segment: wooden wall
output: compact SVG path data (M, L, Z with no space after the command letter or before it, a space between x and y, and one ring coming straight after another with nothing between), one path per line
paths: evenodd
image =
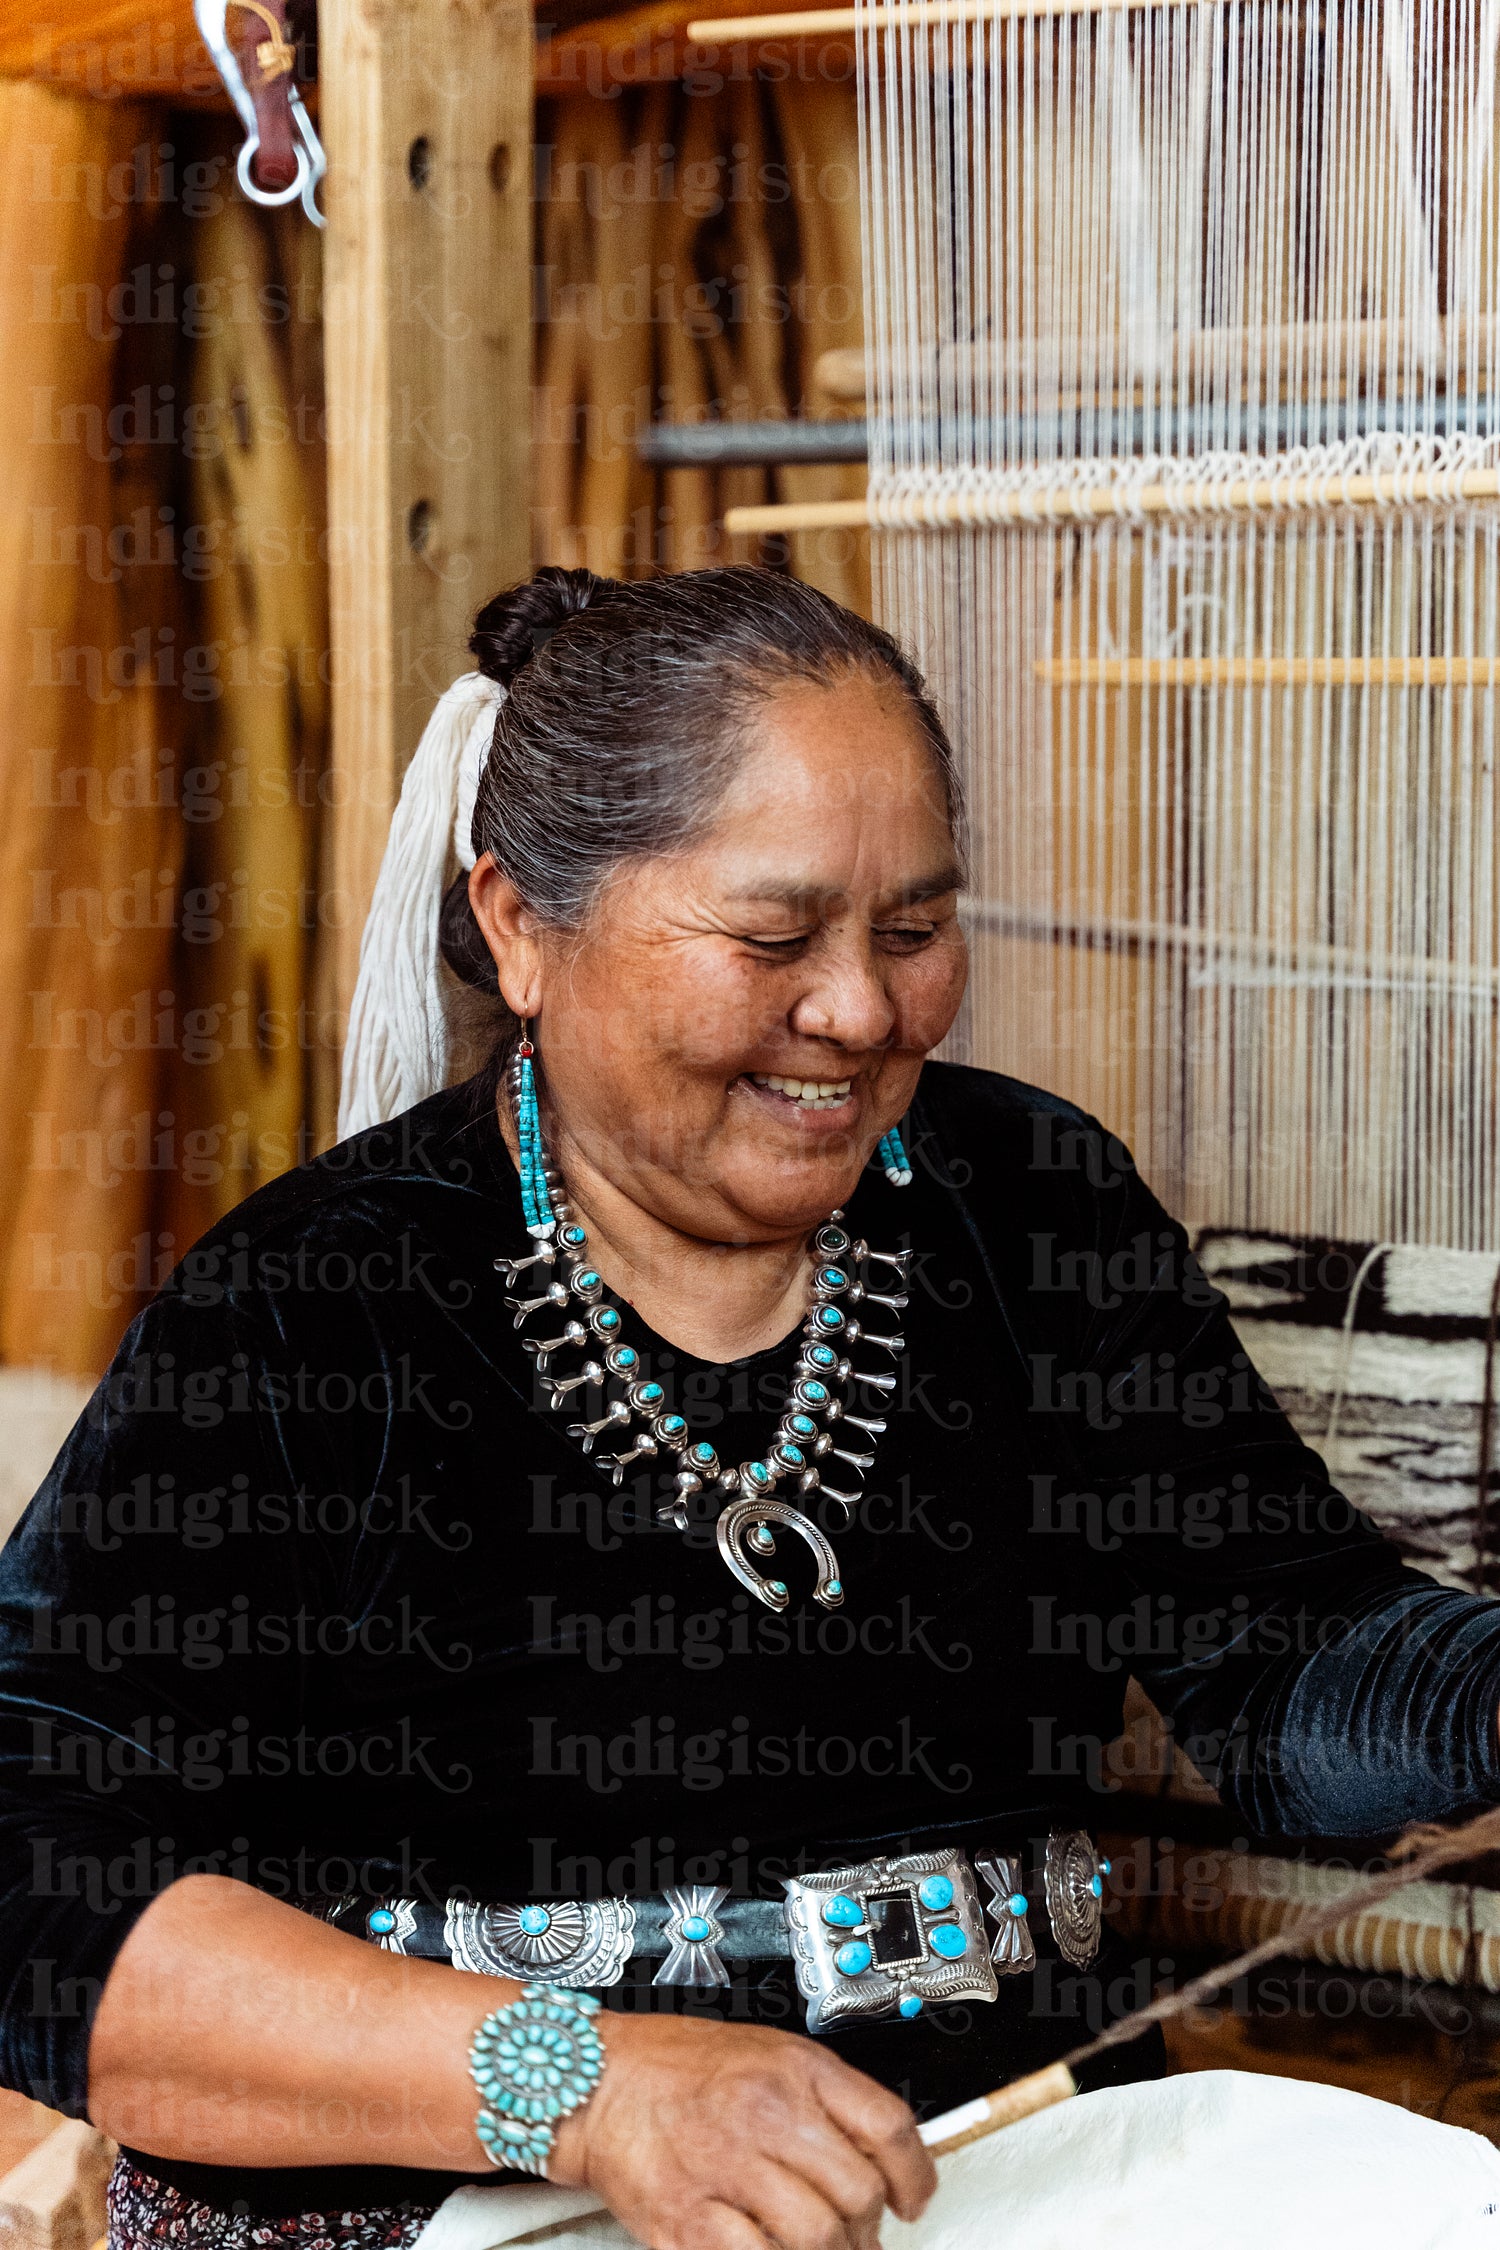
M855 497L864 489L863 467L650 471L638 461L633 440L651 420L834 418L850 413L817 387L815 368L822 351L862 343L856 109L849 79L753 70L551 98L538 105L536 168L537 249L534 455L536 557L626 576L737 559L780 563L859 609L869 610L868 538L862 533L810 533L776 545L726 538L720 521L726 507L763 501Z
M297 213L254 210L232 187L228 118L0 79L0 358L9 410L0 424L0 778L5 911L0 917L0 1092L10 1162L0 1168L0 1361L89 1378L183 1248L252 1189L332 1137L342 987L359 926L346 927L334 842L347 778L330 763L329 551L323 367L323 240ZM660 474L641 468L633 441L649 420L847 413L814 380L821 351L860 343L856 120L849 75L747 69L625 89L604 82L546 99L536 117L532 544L536 560L580 561L625 576L731 558L773 561L866 608L869 563L863 535L818 534L778 548L725 540L719 518L737 500L844 496L862 489L862 468Z
M328 663L317 236L290 215L255 212L229 188L229 131L152 104L108 104L15 80L0 83L0 364L11 409L0 422L0 688L5 916L0 917L0 1094L11 1161L0 1172L0 1358L89 1375L186 1245L217 1214L305 1151L330 1113L331 1038L316 1009Z
M138 275L131 261L160 191L160 117L148 106L91 104L24 81L0 84L0 397L0 490L0 711L4 712L0 829L0 1018L5 1048L0 1074L7 1162L0 1169L0 1355L80 1371L97 1364L163 1268L161 1125L174 1077L176 1002L170 987L184 833L174 805L175 572L153 560L174 527L161 516L172 492L170 325L152 320L154 274Z
M181 1124L174 1225L189 1240L238 1199L312 1153L333 1127L338 1026L326 988L325 961L339 926L336 893L326 879L332 793L327 762L330 684L319 237L296 210L268 213L229 196L196 227L189 255L206 317L182 351L181 380L197 433L184 461L185 515L195 531L184 602L216 692L181 715L183 872L176 969L185 1009L204 1034L178 1066L175 1105Z

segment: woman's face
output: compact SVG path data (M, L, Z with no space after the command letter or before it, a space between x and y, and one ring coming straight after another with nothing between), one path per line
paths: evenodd
M685 852L628 866L610 882L581 933L532 931L504 881L482 860L472 892L511 1007L531 1017L565 1178L571 1149L639 1205L688 1234L717 1242L765 1241L810 1226L847 1199L879 1138L908 1108L924 1057L950 1029L965 986L968 956L956 915L958 873L935 763L898 688L856 674L833 686L789 685L758 707L747 752L711 830Z

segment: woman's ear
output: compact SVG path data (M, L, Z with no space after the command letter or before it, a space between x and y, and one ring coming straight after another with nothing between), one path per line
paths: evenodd
M475 919L496 964L499 992L513 1014L525 1018L538 1014L541 997L541 956L531 912L524 906L511 880L498 869L488 853L480 855L469 878L469 900Z

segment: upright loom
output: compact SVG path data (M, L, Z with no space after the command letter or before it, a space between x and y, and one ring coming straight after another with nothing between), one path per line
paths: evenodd
M870 503L877 539L881 613L919 648L968 750L977 858L975 974L966 1035L974 1058L1072 1093L1126 1135L1167 1200L1197 1225L1489 1251L1500 1242L1496 1008L1500 993L1496 717L1500 670L1500 393L1500 155L1495 131L1500 5L1188 0L1182 4L1018 12L886 29L867 11L863 109L872 390Z
M973 811L973 975L958 1051L1074 1097L1129 1142L1165 1202L1192 1226L1266 1372L1353 1491L1444 1572L1485 1582L1500 1201L1497 705L1500 701L1500 0L929 0L854 10L860 51L870 522L879 613L920 655L962 744ZM740 511L736 528L853 519L847 509Z

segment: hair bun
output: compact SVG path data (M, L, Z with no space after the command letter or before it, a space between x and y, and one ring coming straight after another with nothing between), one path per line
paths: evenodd
M568 619L583 612L602 597L618 590L620 582L598 576L585 568L567 569L551 565L540 568L531 579L495 596L477 613L468 646L484 675L506 688L522 667Z

